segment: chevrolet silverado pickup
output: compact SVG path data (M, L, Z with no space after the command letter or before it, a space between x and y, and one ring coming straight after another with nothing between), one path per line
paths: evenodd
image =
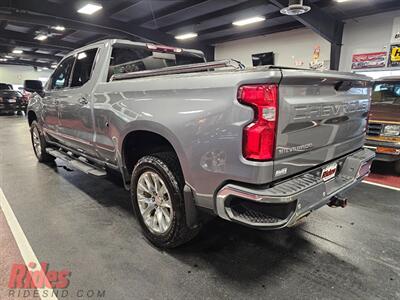
M374 152L363 148L371 93L369 77L346 73L313 71L270 66L245 69L241 63L231 60L206 62L202 52L194 50L120 40L105 40L78 49L67 55L59 64L44 87L36 90L28 105L28 119L34 152L39 162L50 162L57 158L67 162L70 167L100 178L113 170L121 173L125 187L130 191L132 204L144 234L152 243L163 248L171 248L182 244L195 236L208 214L258 229L277 229L293 225L311 212L327 204L342 207L347 203L343 193L361 181L369 172Z
M382 78L375 81L372 96L372 101L369 119L369 123L367 133L366 147L375 151L376 153L376 160L389 162L394 164L394 168L397 173L400 174L400 78L395 76Z

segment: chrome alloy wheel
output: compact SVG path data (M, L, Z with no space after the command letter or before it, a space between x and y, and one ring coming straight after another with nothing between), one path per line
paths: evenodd
M163 180L158 174L152 171L147 171L140 175L138 181L136 194L139 208L145 224L150 231L157 234L162 234L168 231L172 224L173 212L170 194L169 193Z
M35 152L38 157L41 155L41 145L40 134L37 127L34 127L32 131L32 135L33 145Z

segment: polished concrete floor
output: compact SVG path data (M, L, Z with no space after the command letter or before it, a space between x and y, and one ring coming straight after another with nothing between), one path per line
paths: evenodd
M75 171L64 170L61 160L54 167L37 163L31 147L26 119L20 116L0 116L0 185L39 260L49 262L53 269L71 269L70 299L74 298L73 294L76 289L105 291L105 299L287 299L400 299L400 192L363 183L349 193L350 205L344 209L323 208L310 216L301 224L291 229L266 232L254 230L219 220L215 220L205 226L198 238L180 249L164 252L152 247L143 237L133 215L127 193L116 180L93 178Z

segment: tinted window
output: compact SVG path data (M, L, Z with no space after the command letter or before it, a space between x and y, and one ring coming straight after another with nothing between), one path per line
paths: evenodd
M76 60L74 68L72 80L71 85L71 87L78 87L84 85L90 79L93 67L93 65L97 51L97 49L92 49L82 52L78 53L76 56Z
M51 77L49 89L60 89L64 88L68 86L71 70L73 66L74 61L74 57L73 56L66 58L56 69Z
M12 90L12 86L8 84L0 83L0 90Z
M149 70L158 69L166 67L198 63L206 62L203 55L190 52L183 52L177 53L169 51L167 52L149 50L145 47L135 46L114 46L111 57L109 73L109 79L112 75L117 74Z

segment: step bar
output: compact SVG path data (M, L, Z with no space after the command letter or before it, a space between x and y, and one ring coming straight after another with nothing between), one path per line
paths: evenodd
M108 173L103 169L99 167L93 165L89 163L89 161L85 158L81 156L77 157L72 154L72 152L68 152L66 153L60 149L61 150L57 150L53 148L46 148L46 152L51 155L62 160L68 164L68 167L71 167L72 169L76 169L86 174L98 177L105 177Z

